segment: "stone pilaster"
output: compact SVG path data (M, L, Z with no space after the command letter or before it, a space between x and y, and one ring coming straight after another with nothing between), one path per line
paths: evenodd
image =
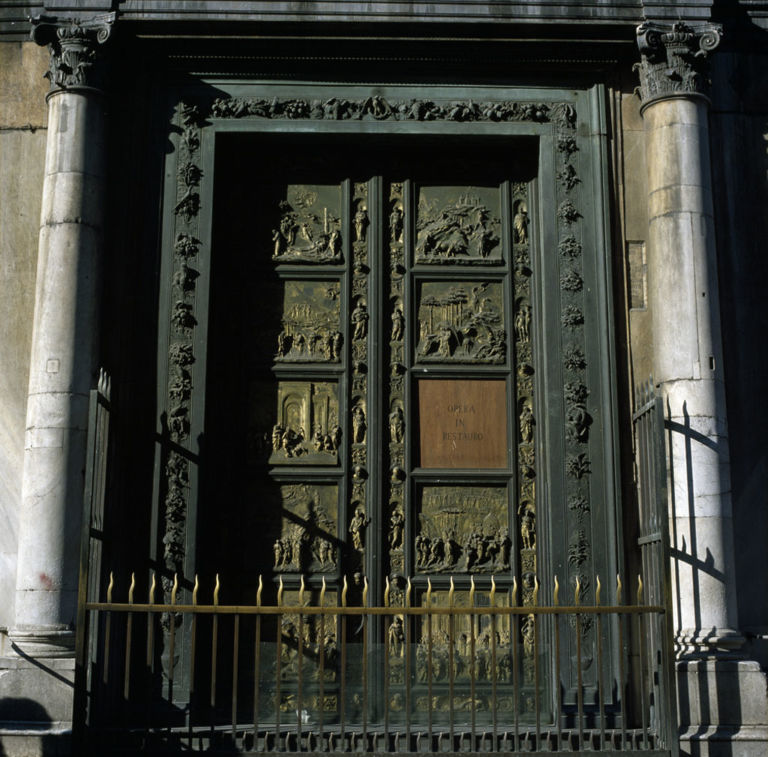
M89 391L94 382L99 273L105 187L105 120L99 52L110 33L114 14L93 19L73 21L37 19L32 38L50 47L49 121L39 243L35 309L31 353L19 533L15 623L10 635L17 651L32 657L68 656L73 653Z
M654 336L654 374L667 404L671 543L677 649L680 656L722 654L739 647L744 642L738 631L734 569L727 417L725 402L717 266L709 152L707 55L720 41L720 28L713 25L692 27L680 22L667 26L646 23L638 28L641 110L645 124L649 201L649 296Z

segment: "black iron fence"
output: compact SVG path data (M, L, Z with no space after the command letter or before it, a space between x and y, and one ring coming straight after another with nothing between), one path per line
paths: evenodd
M220 605L218 580L211 604L199 603L197 581L189 604L171 603L155 603L153 586L146 602L136 601L134 581L121 602L112 581L106 602L86 602L87 629L98 628L98 639L82 645L92 649L86 707L81 722L88 727L84 751L135 749L192 749L249 752L536 752L554 750L639 751L669 755L673 730L665 720L664 685L669 679L665 607L645 603L639 577L634 604L624 604L620 580L611 590L611 605L602 605L599 579L595 605L580 605L579 590L562 606L556 584L550 606L517 606L516 591L498 593L493 585L450 593L447 603L437 604L429 586L417 606L411 606L408 590L404 607L370 606L353 606L320 588L295 591L289 604L279 586L275 603L261 604L261 587L255 605ZM575 659L562 641L569 637L577 639ZM581 646L587 627L595 643Z

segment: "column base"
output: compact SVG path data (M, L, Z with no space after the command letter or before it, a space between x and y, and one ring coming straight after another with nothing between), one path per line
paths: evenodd
M768 754L768 677L756 661L715 658L706 659L678 661L676 665L681 754L693 757L732 757L736 755L748 757Z
M22 629L11 629L8 635L10 640L11 654L24 658L41 658L45 659L58 658L73 658L75 651L75 631L68 628L44 626L38 626Z
M698 629L682 629L677 632L674 639L674 648L677 659L682 660L711 659L739 659L743 658L742 648L747 640L740 632L727 628L712 628L708 630Z

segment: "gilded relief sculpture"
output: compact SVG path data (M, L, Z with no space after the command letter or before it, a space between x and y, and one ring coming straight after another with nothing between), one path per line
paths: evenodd
M341 362L343 349L343 336L340 330L340 306L339 297L340 287L338 282L289 280L282 283L283 293L283 313L281 321L282 328L277 338L275 360L282 362Z
M421 573L437 573L444 572L495 573L510 570L511 541L508 528L506 490L483 487L425 487L421 497L420 528L414 540L416 567Z
M334 383L293 382L281 381L278 386L277 417L269 436L271 444L270 464L296 464L311 465L336 463L341 442L342 430L339 423L337 387Z
M420 191L417 221L417 236L415 254L416 263L440 264L444 263L489 265L502 263L499 232L501 224L497 212L493 212L487 205L498 206L498 189L425 187Z
M416 351L418 360L424 362L488 363L493 364L503 363L506 357L506 334L504 323L501 285L497 283L482 283L444 284L436 282L426 282L422 284L418 311L419 337Z
M287 199L281 201L279 205L280 216L277 228L272 231L273 252L272 259L276 262L286 263L319 264L338 263L342 261L341 219L338 211L339 203L339 188L327 186L306 186L290 185L287 192Z

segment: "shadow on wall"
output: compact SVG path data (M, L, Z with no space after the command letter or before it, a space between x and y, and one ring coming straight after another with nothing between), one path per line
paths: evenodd
M726 584L725 547L722 543L714 545L722 554L714 555L706 542L712 538L711 532L700 534L697 525L701 519L696 507L695 492L711 482L697 481L707 469L702 466L702 453L718 471L718 460L729 457L720 447L721 441L693 429L686 401L682 408L682 423L672 420L672 411L667 401L666 429L670 495L671 531L670 535L674 602L677 700L681 755L696 757L734 757L761 753L738 750L745 745L733 741L733 736L743 728L745 714L742 710L741 680L739 673L740 648L745 640L734 630L708 627L702 616L706 601L728 601L727 597L709 595L713 582ZM693 627L681 628L684 617ZM676 495L684 494L686 502L676 501ZM685 455L680 459L680 442ZM681 479L676 487L675 476ZM688 524L681 528L680 521Z
M0 757L67 757L71 750L71 735L69 730L62 730L58 732L50 732L53 723L46 709L34 700L22 697L0 697Z

